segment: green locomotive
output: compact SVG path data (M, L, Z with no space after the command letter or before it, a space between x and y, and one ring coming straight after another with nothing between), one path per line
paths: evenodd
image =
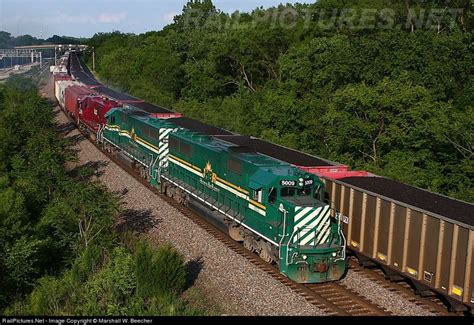
M161 188L162 192L183 204L198 202L221 217L233 239L243 242L244 246L257 253L268 262L278 264L281 272L299 283L318 283L339 280L346 272L345 240L339 216L325 199L326 192L322 181L315 176L281 161L256 152L251 148L235 145L208 135L193 132L179 126L174 119L162 120L146 117L133 110L117 109L110 112L107 117L108 123L99 138L109 150L117 151L128 158L152 184Z

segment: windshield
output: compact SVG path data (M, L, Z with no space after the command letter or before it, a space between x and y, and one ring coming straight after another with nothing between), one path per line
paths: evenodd
M307 196L311 195L312 191L312 187L310 186L308 186L302 189L298 189L293 187L283 187L281 190L281 197L292 197L297 195L298 196Z

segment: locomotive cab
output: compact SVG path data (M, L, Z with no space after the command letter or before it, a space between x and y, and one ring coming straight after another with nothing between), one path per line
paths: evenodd
M345 241L339 216L331 207L324 185L318 178L310 174L303 173L290 178L279 179L279 187L270 188L268 201L277 205L282 217L279 260L282 273L294 280L301 283L315 283L339 280L344 275L346 268Z

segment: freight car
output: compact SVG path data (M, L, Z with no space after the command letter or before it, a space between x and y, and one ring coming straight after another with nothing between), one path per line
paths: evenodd
M59 101L59 87L57 87L58 83L58 81L72 81L72 78L67 74L62 73L60 74L55 74L53 77L54 84L53 87L54 93L57 100Z
M112 100L119 102L122 105L141 110L149 114L154 117L165 119L165 118L182 117L182 113L175 112L157 105L152 104L124 93L119 92L103 85L97 81L91 71L86 67L88 66L82 64L76 52L74 50L71 54L70 63L70 68L71 74L79 85L93 89L97 93Z
M77 124L79 125L79 108L82 101L88 97L96 95L97 94L87 87L79 86L75 84L65 87L65 103L64 107L66 112L75 119Z
M416 289L417 293L424 296L439 295L452 310L463 311L474 307L474 293L473 289L474 279L473 262L474 234L474 205L452 199L381 177L351 177L338 180L325 179L325 183L335 202L335 208L343 214L344 221L344 231L346 235L349 249L358 257L361 264L381 266L387 278L395 281L408 280Z
M91 138L96 139L96 135L107 122L105 116L111 109L116 108L122 107L121 103L111 100L106 97L100 96L89 96L82 100L79 104L79 109L78 116L79 120L77 122L80 128L87 131Z
M71 80L60 80L56 82L55 93L56 98L61 107L64 108L65 106L65 93L67 88L77 84L73 81Z

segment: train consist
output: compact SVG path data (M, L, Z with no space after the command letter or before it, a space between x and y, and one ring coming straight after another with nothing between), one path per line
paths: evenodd
M184 205L200 205L207 208L215 221L226 227L232 238L243 243L248 249L255 252L268 262L278 264L282 274L300 283L318 283L340 280L347 270L345 243L340 215L334 211L326 198L324 182L315 175L293 166L288 163L258 152L249 147L237 145L212 136L232 135L228 132L184 117L179 114L112 90L106 87L69 80L67 76L55 76L57 99L63 109L79 127L85 130L107 151L120 157L163 193ZM84 70L79 73L83 80L88 78Z
M204 206L212 217L226 226L232 238L243 243L249 249L258 253L265 261L278 263L281 272L293 280L303 283L315 283L339 280L343 276L347 266L346 248L364 265L381 267L389 279L409 281L421 295L437 295L454 310L462 311L469 310L474 306L473 282L474 206L362 171L352 171L346 166L253 138L239 135L184 117L180 114L115 91L100 84L73 51L66 62L69 73L55 74L55 94L62 108L106 150L119 156L162 192L181 203Z

